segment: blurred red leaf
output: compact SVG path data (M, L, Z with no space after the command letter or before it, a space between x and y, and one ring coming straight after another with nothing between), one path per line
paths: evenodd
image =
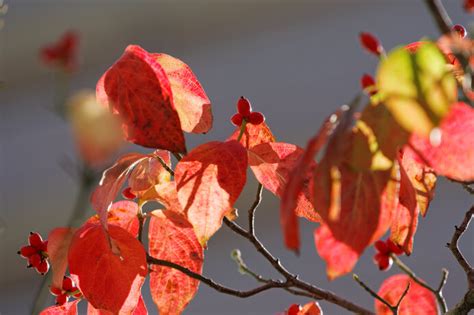
M113 225L121 227L132 235L136 237L138 234L139 227L139 223L137 215L139 211L138 204L132 201L123 200L118 202L113 203L108 211L107 216L107 222L109 225ZM88 219L85 223L95 224L99 224L100 222L98 215L96 215Z
M147 315L148 313L147 309L142 296L140 296L137 306L133 312L132 311L131 315ZM88 302L87 315L111 315L114 313L104 310L97 309L89 303Z
M383 282L377 294L392 305L396 305L403 293L407 287L408 283L410 283L410 289L402 301L398 313L400 315L438 315L438 308L435 296L432 292L413 281L408 275L403 274L399 274L390 277ZM375 299L375 309L377 315L389 315L393 313L388 307L379 301Z
M157 210L152 212L150 219L149 232L149 252L151 256L178 264L196 273L201 274L203 262L203 250L196 236L192 225L181 215L175 212L167 210L163 211ZM198 290L199 281L188 276L177 270L162 266L152 265L152 271L150 274L150 285L152 297L159 310L159 314L181 314Z
M277 196L281 197L291 174L304 153L302 149L293 144L272 142L274 143L265 143L257 145L248 150L249 164L257 179L263 186ZM312 179L311 173L307 171L306 176L307 186L297 195L296 208L294 211L280 212L280 220L287 248L297 251L299 250L299 233L298 222L295 214L306 218L313 221L319 221L319 218L309 199L311 194L309 189L311 185L309 183ZM309 168L313 167L317 164L313 161Z
M62 287L63 280L67 267L67 260L70 243L73 235L76 229L71 228L67 228L56 228L52 230L49 234L48 239L47 251L48 255L51 265L53 273L52 282L52 286L58 288Z
M78 47L79 37L77 33L73 31L68 31L59 38L57 42L53 43L42 48L40 52L40 55L43 62L48 65L52 65L56 66L65 71L70 72L74 71L77 66L77 53Z
M205 246L208 240L221 226L223 217L230 211L241 192L246 182L247 152L238 142L232 140L225 142L211 142L200 145L183 158L177 165L175 171L175 179L177 187L179 201L188 220L193 226L201 245Z
M129 45L124 53L116 63L110 67L99 81L96 88L97 98L103 105L108 106L113 113L117 113L121 118L126 139L136 144L152 148L163 149L175 152L185 152L185 141L178 114L173 105L171 85L164 70L153 56L139 46Z
M474 164L474 135L474 109L464 103L460 102L451 106L450 110L446 117L442 120L439 127L441 132L441 140L438 146L432 145L429 139L413 134L410 140L412 145L430 165L438 175L446 176L454 180L470 182L474 180L474 167L471 166Z
M168 55L160 53L161 54L151 54L164 70L168 78L170 84L174 106L179 116L183 131L197 133L206 133L211 129L213 120L210 101L201 85L189 66L180 60Z
M141 292L141 287L147 274L146 253L141 243L127 231L117 226L109 225L109 238L101 226L93 224L87 224L76 231L70 246L68 258L70 274L75 278L85 298L97 309L103 309L115 313L130 313L136 308ZM120 253L112 252L110 242L114 242Z
M133 168L140 160L144 159L147 155L136 153L131 153L121 157L113 166L104 171L98 187L93 192L91 196L91 204L98 214L101 222L105 229L107 228L107 211L115 199L124 183L127 179L130 172Z
M77 309L77 305L80 300L75 300L70 302L69 302L62 305L57 305L51 306L43 310L40 314L41 315L74 315L78 314Z
M249 149L259 144L273 142L276 140L267 124L264 122L257 125L250 124L246 124L246 129L242 136L240 142L245 148ZM240 132L240 128L239 126L229 138L228 140L237 140L238 136Z

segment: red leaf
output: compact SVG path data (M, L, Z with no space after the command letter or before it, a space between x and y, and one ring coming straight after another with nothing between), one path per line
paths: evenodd
M170 83L164 70L151 54L138 46L129 45L118 61L110 67L99 81L96 88L98 101L109 107L111 111L118 114L121 118L126 139L136 144L152 148L164 149L174 152L185 152L185 142L178 114L174 108Z
M333 279L349 272L353 269L359 258L360 253L344 242L337 240L332 234L330 229L325 224L314 230L314 235L315 245L319 255L327 262L327 269L326 271L329 279Z
M246 125L246 129L242 136L240 142L245 148L249 149L259 144L273 142L275 141L275 137L273 135L271 131L265 122L257 125L249 124ZM238 127L231 136L230 136L228 140L237 140L238 136L240 132L240 127Z
M112 204L108 212L108 216L107 221L109 225L117 226L122 228L128 232L132 235L136 237L138 234L139 227L139 223L137 215L139 211L138 204L132 201L123 200L125 201L114 202L116 203ZM88 219L85 223L96 224L101 223L97 215Z
M70 273L77 279L77 283L84 296L95 308L107 310L114 313L130 313L136 308L141 292L141 287L147 274L146 253L141 243L128 232L117 226L109 225L109 232L110 240L101 225L86 224L75 233L71 243L68 258ZM120 253L113 253L109 242L114 242Z
M147 309L142 296L140 296L138 303L135 309L131 314L132 315L147 315L148 313ZM111 315L114 313L105 310L97 309L89 303L88 302L87 315Z
M157 158L159 157L171 168L171 164L170 153L167 151L157 150L147 158L142 160L136 164L130 174L128 183L133 193L139 197L145 193L149 189L160 182L169 181L170 179L170 174L162 165Z
M471 166L474 164L474 135L474 109L462 102L452 105L448 114L441 122L439 127L441 132L441 143L437 146L433 146L428 139L417 135L413 135L410 140L413 146L429 164L437 174L461 181L474 181L474 167Z
M127 179L130 172L136 164L146 157L146 155L137 153L132 153L123 156L111 167L104 172L98 187L93 192L91 196L91 204L98 214L101 222L105 229L107 228L107 211L118 194L121 188Z
M249 164L257 179L263 186L277 196L281 197L288 180L296 165L303 155L303 150L295 145L284 143L277 143L265 143L255 146L248 150ZM311 194L307 186L304 190L299 194L296 201L297 205L295 211L284 212L280 212L280 220L287 248L297 251L299 250L299 233L298 222L295 214L305 217L313 221L319 221L319 218L309 199ZM312 180L311 173L307 171L305 179L309 182ZM315 162L313 162L313 167L315 166Z
M194 232L193 227L183 216L174 212L167 210L163 211L157 210L152 212L149 229L149 251L151 256L178 264L196 273L201 274L203 262L203 250ZM153 300L157 306L160 314L181 314L198 290L199 281L189 277L178 270L156 265L152 265L152 271L150 274L150 287Z
M52 286L58 288L62 288L63 279L67 268L67 262L68 252L71 240L74 233L76 229L70 228L55 228L49 233L48 240L47 251L48 255L51 265L53 273L52 282Z
M43 310L40 314L41 315L74 315L78 314L77 309L77 305L80 300L76 300L57 306L51 306Z
M210 101L201 85L189 66L180 60L171 56L164 54L151 54L164 70L168 78L170 84L174 106L179 116L183 131L197 133L206 133L211 129L213 120Z
M432 292L411 280L409 276L404 274L399 274L390 277L383 282L377 294L380 296L392 305L396 305L407 286L410 282L410 289L402 301L398 313L400 315L434 315L438 314L438 308L435 296ZM379 301L375 299L375 309L377 315L388 315L393 313L389 308Z
M247 152L238 142L232 140L225 142L210 142L199 146L193 150L178 163L175 170L175 179L177 187L179 201L186 216L193 226L200 243L204 246L212 235L220 228L224 215L230 211L241 192L246 182Z

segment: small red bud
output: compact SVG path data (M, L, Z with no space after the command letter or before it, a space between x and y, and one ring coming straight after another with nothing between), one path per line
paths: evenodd
M136 198L137 196L132 192L131 187L129 187L125 188L122 192L122 195L124 198L132 200Z
M461 24L457 24L452 27L452 30L458 34L461 38L465 38L467 34L467 32L464 26L460 25Z
M64 277L62 285L63 290L68 291L72 291L73 287L74 289L74 284L73 280L69 277Z
M243 116L239 113L234 114L231 118L231 121L235 126L240 127L242 123L243 119Z
M366 32L361 32L359 35L360 42L363 48L365 48L368 52L373 54L379 56L381 55L383 51L383 47L381 45L379 41L373 34Z
M376 89L375 88L375 82L372 76L368 75L369 74L364 74L361 78L360 82L363 90L367 92L369 95L373 95L377 93Z
M237 111L245 118L247 118L250 114L252 110L251 104L250 104L249 100L242 96L241 96L237 104Z
M265 120L265 118L263 114L259 112L252 112L249 117L248 120L248 122L254 125L258 125L264 122Z

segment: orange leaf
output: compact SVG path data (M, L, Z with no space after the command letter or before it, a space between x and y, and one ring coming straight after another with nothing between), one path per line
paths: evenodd
M238 142L232 140L225 142L210 142L199 146L193 150L178 163L175 170L175 179L177 187L179 201L187 218L193 226L201 245L205 246L208 240L221 226L223 217L230 211L241 192L246 182L247 152Z
M107 229L107 212L112 204L121 188L127 179L128 175L135 165L147 156L147 155L136 153L132 153L123 156L111 167L104 172L101 179L98 187L93 192L91 196L91 203L93 207L99 215L100 221L104 228Z
M410 141L413 146L429 164L437 174L449 177L455 180L470 182L474 180L474 136L474 109L465 103L460 102L452 105L448 113L441 122L439 128L441 132L441 140L438 146L432 145L429 139L413 134Z
M203 262L203 250L194 232L193 227L182 215L168 210L163 211L157 210L152 212L149 229L149 251L151 256L178 264L196 273L201 274ZM152 297L159 310L159 313L164 315L181 314L198 290L199 281L189 277L178 270L156 265L152 265L152 271L150 274L150 285Z
M73 300L75 301L68 302L62 305L59 305L51 306L43 310L40 314L41 315L74 315L78 314L77 309L77 305L80 300Z
M87 224L76 231L71 243L68 256L70 274L77 279L77 283L84 296L95 308L102 309L115 313L131 313L137 306L145 276L147 275L146 253L141 243L128 232L117 226L109 225L109 232L110 240L101 225ZM120 253L113 253L109 242L114 242Z
M157 150L146 158L138 162L131 172L130 174L128 183L133 193L137 196L141 197L149 189L161 182L170 181L170 174L162 165L158 159L159 157L165 162L167 166L171 167L170 153L167 151Z
M322 311L318 303L313 301L304 305L300 311L299 310L298 315L322 315Z
M263 123L256 125L250 124L246 124L246 129L242 136L240 142L245 148L249 149L259 144L272 142L276 141L270 129L264 121ZM240 132L240 128L239 126L229 138L228 140L237 140L238 136Z
M172 94L170 83L164 70L151 54L138 46L130 45L118 61L110 67L99 81L96 88L97 98L103 105L108 106L111 111L119 115L122 121L126 139L136 144L152 148L163 149L175 152L185 152L185 141L178 114L173 105Z
M140 296L138 303L135 309L131 314L132 315L147 315L148 313L147 309L142 296ZM114 313L105 310L97 309L89 303L88 304L87 311L87 315L111 315Z
M432 292L411 280L409 276L404 274L399 274L390 277L383 282L377 294L392 305L396 305L407 286L410 282L410 287L408 292L401 303L398 314L401 315L438 315L438 308L435 296ZM379 301L375 299L375 309L377 315L388 315L393 313L389 308Z
M67 260L68 252L71 240L74 233L76 229L70 228L55 228L49 233L48 240L47 251L48 255L51 265L53 273L52 282L52 286L58 288L62 288L63 279L67 268Z
M210 101L201 85L188 65L178 59L168 55L160 53L161 54L151 54L164 70L168 78L170 84L172 95L174 105L179 117L183 131L195 133L206 133L211 129L213 120Z
M277 196L281 197L288 180L296 165L303 155L303 150L295 145L284 143L265 143L255 146L248 150L249 164L257 179L263 186ZM319 218L309 199L311 194L307 186L301 193L297 198L297 205L295 211L285 212L280 212L280 220L284 234L286 247L297 252L299 249L299 235L298 222L295 214L305 217L313 221L319 221ZM307 171L306 178L308 182L312 181L311 173ZM317 163L313 162L313 168Z
M139 211L138 204L132 201L123 200L112 204L108 212L108 216L107 221L109 225L113 225L121 227L132 235L136 237L138 234L139 227L139 223L137 215ZM101 223L97 215L88 219L85 223L96 224Z

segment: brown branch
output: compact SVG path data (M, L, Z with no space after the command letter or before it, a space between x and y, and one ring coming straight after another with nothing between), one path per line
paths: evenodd
M257 189L257 194L254 202L248 211L249 231L247 232L251 235L255 235L254 228L254 223L255 211L259 205L261 201L262 197L263 185L259 182Z
M467 229L471 220L474 215L474 206L472 206L469 211L467 211L463 220L460 226L455 226L455 231L451 240L447 245L462 268L465 272L467 277L468 286L468 290L461 300L453 309L448 312L448 314L453 315L467 315L470 311L474 309L474 270L470 264L463 255L458 246L459 240Z
M442 294L442 290L447 281L448 273L447 269L442 269L442 277L440 283L436 289L433 288L427 284L422 280L405 264L395 255L391 253L391 257L397 266L412 279L418 284L435 294L439 305L441 308L444 315L448 310L447 304L445 299Z
M178 270L192 278L198 280L219 292L222 293L238 297L243 298L249 297L270 289L275 288L281 288L290 287L291 285L288 281L286 282L276 281L270 280L266 283L260 286L250 290L242 291L226 287L218 283L211 279L194 272L182 266L169 261L167 261L155 258L147 254L147 262L151 264L169 267Z
M451 31L453 25L451 20L448 14L441 1L442 0L425 0L425 2L432 15L435 20L436 24L438 28L442 34L449 34Z

